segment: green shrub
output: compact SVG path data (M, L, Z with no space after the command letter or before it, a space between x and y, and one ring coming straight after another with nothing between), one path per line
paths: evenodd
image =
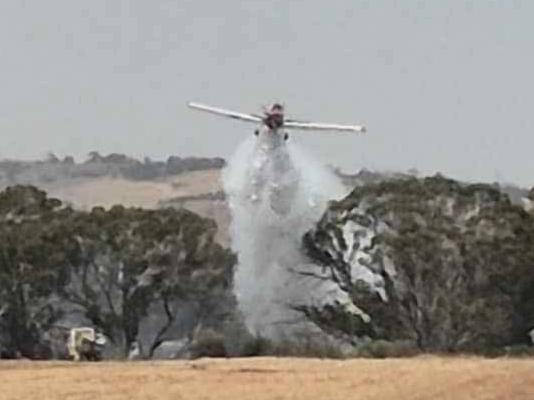
M242 348L240 356L246 357L263 356L274 355L274 346L272 342L268 339L260 335L256 335L258 336L251 337L249 341L248 339Z
M356 357L375 358L389 358L412 357L419 354L419 350L409 341L396 341L376 340L372 340L357 346L354 354Z
M309 335L300 334L289 338L285 338L277 340L271 340L259 335L251 338L243 347L241 356L268 356L291 357L337 358L337 359L346 357L338 344L324 338L316 338Z
M504 348L504 354L505 356L516 357L530 357L534 356L534 347L524 344L522 345L516 345L508 346Z
M191 358L210 357L227 357L227 352L224 343L224 337L222 334L210 329L205 329L198 332L193 339L191 346Z

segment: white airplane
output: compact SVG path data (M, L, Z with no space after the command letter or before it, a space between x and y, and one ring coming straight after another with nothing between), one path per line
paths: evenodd
M245 191L245 196L253 203L258 203L262 197L269 196L271 209L277 214L285 215L291 208L298 186L298 178L286 147L281 145L289 138L286 129L298 130L350 132L362 133L366 131L365 126L307 122L284 118L284 107L278 103L273 104L269 109L264 110L263 115L242 113L192 102L187 105L194 109L247 122L258 124L259 126L254 132L258 139L254 151L254 163L250 165L248 184L251 186Z
M268 110L264 110L264 115L248 114L205 105L200 103L190 102L188 106L194 109L243 121L259 124L266 128L269 133L277 133L284 128L297 130L320 131L327 131L350 132L362 133L366 132L366 127L359 125L345 125L339 124L311 122L288 119L284 118L284 107L278 103L274 103ZM287 133L284 133L284 138L287 139ZM256 129L256 136L260 132Z

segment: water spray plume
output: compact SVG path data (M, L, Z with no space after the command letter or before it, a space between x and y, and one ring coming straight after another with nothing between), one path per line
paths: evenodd
M336 289L334 284L326 279L305 278L301 272L316 272L316 267L308 265L300 250L302 236L318 219L324 210L328 200L341 197L344 193L343 187L336 177L293 144L289 143L286 130L356 133L366 132L365 126L303 121L286 118L283 105L275 103L261 115L244 113L198 103L188 103L189 107L196 110L257 125L255 137L247 139L238 149L223 174L223 182L232 213L231 235L233 249L238 252L239 262L234 281L238 303L250 331L271 338L276 338L308 326L307 322L298 322L299 316L292 307L312 302L327 303L333 299L337 300L346 295Z
M316 162L294 143L273 143L272 137L261 135L246 139L239 147L223 172L223 184L228 197L232 215L231 231L232 247L238 254L239 262L235 275L235 290L240 310L250 331L272 339L276 339L309 326L298 313L292 310L291 305L321 302L327 302L333 296L341 296L335 292L334 285L303 276L299 271L317 272L317 267L310 265L301 252L301 237L320 218L329 200L343 197L346 191L336 176L325 167Z

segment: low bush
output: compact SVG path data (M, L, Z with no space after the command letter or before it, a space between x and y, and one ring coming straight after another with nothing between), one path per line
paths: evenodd
M357 346L353 354L355 357L374 358L391 358L412 357L418 355L420 352L414 344L408 341L396 341L376 340L372 340Z
M224 337L222 334L211 329L206 329L198 332L193 339L190 350L191 358L210 357L227 357L227 352L224 343Z
M324 338L317 339L307 335L299 335L292 338L286 338L278 340L271 340L259 335L257 335L249 340L243 347L241 356L268 356L291 357L337 358L335 359L345 358L346 354L342 350L339 344Z

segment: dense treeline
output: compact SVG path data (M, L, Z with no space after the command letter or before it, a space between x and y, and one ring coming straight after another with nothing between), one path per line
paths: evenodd
M342 340L327 343L352 343L357 354L386 355L417 351L498 353L507 348L530 345L529 331L534 327L534 216L503 193L491 185L466 185L439 176L427 178L400 177L359 184L347 198L332 203L316 227L304 236L304 249L317 266L316 278L330 281L347 295L348 303L335 302L324 306L292 305L328 335ZM65 336L71 326L94 326L109 339L115 357L124 357L135 344L143 357L169 356L164 351L186 338L190 355L226 355L291 354L340 355L340 347L313 348L291 337L289 346L249 336L240 320L232 290L233 270L237 256L214 242L215 223L183 209L146 210L116 206L109 209L95 208L89 212L74 210L32 186L13 186L0 193L0 356L38 358L65 357Z
M0 193L0 351L5 356L20 356L32 358L59 357L64 351L64 333L58 343L54 343L54 333L66 327L87 324L95 327L109 338L118 353L126 354L134 342L144 344L145 356L151 356L164 341L181 336L202 326L218 328L233 311L232 280L235 255L214 242L215 223L185 210L146 210L116 206L108 210L96 207L90 212L77 211L65 206L57 199L48 198L45 193L32 186L15 186Z
M77 164L71 155L61 159L50 153L46 160L32 162L28 161L14 161L8 160L0 161L0 187L17 184L32 184L47 183L69 179L84 178L93 178L105 176L121 177L133 180L146 180L155 179L171 175L176 175L184 172L211 169L220 169L224 167L226 161L221 158L182 157L171 156L165 161L154 161L148 158L141 161L122 154L112 153L108 155L101 155L97 152L91 152L87 160Z
M421 351L496 351L507 346L526 345L530 341L528 333L534 326L534 217L520 206L512 204L508 196L489 185L465 185L439 176L423 179L394 179L358 187L344 200L333 203L316 228L305 236L304 243L309 255L323 267L317 271L318 277L331 280L347 294L355 312L348 312L347 304L334 304L322 308L298 307L312 320L329 333L350 339L365 337L376 340L410 343Z

